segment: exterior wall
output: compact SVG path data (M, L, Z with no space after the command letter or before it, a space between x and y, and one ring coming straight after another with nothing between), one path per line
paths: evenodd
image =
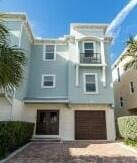
M24 107L22 114L22 120L36 123L36 114L38 109L50 110L53 109L58 110L60 111L59 120L59 136L64 140L74 140L75 138L75 127L74 129L75 123L75 110L105 110L106 112L106 120L107 138L109 140L114 140L115 138L115 129L114 120L113 109L111 109L109 105L72 105L54 104L25 104ZM35 132L34 133L35 135Z
M19 44L19 42L21 34L21 26L22 22L20 21L16 21L8 20L10 21L5 21L4 23L8 30L9 30L10 34L10 42L11 46L16 46L14 45L18 46Z
M26 95L27 91L27 87L29 74L30 61L31 49L31 44L28 34L25 29L24 22L20 20L14 20L10 19L12 20L4 21L5 25L9 31L10 33L10 42L11 46L17 46L24 50L26 57L26 64L24 68L24 79L20 85L20 87L16 90L16 94L15 97L20 100L24 100L23 99Z
M30 61L31 53L31 44L28 36L26 32L23 23L21 27L20 31L21 29L21 34L19 44L20 42L20 49L21 47L24 51L26 56L26 61L24 69L24 74L22 83L21 83L19 88L17 89L15 97L19 100L23 100L24 96L25 98L27 94L28 85L29 81L30 69L31 59Z
M81 24L77 26L76 24L71 24L70 35L74 37L74 41L69 40L65 40L65 44L57 43L58 38L56 41L48 41L38 44L31 43L30 36L26 30L26 26L25 21L9 21L8 25L16 39L17 40L13 39L13 44L16 44L26 51L27 62L24 69L24 79L20 86L16 91L15 98L22 101L25 98L34 98L59 97L57 98L63 97L68 98L69 102L74 104L81 103L85 104L88 103L95 104L99 103L108 104L113 104L113 94L111 86L111 74L109 54L109 42L104 41L104 45L105 61L101 61L106 63L106 86L103 86L103 72L102 67L79 67L79 83L80 83L78 87L76 87L76 64L78 60L78 56L82 50L82 41L95 41L96 43L96 52L101 54L101 40L94 40L94 37L102 40L105 36L105 31L107 26L95 26L91 24ZM90 95L84 94L84 84L83 77L84 73L97 73L98 77L98 82L99 92L98 94ZM43 61L43 46L47 44L56 44L56 61ZM41 88L41 82L42 74L56 74L56 87L52 89L46 88ZM76 45L78 40L78 46Z
M113 85L114 89L115 108L115 109L116 116L120 116L131 115L135 113L133 112L132 114L132 109L136 109L137 107L137 92L136 94L137 90L136 84L137 82L137 76L136 78L137 71L129 70L131 71L125 72L123 73L120 78L120 81L115 80ZM130 85L129 85L131 81L133 81L135 86L135 92L132 94L130 91ZM120 97L123 97L123 100L124 104L122 108L120 105Z
M105 42L104 37L106 27L97 25L99 26L97 28L91 24L89 25L82 25L82 27L74 28L71 26L70 36L63 38L63 44L61 43L61 39L47 40L37 40L32 36L31 41L30 38L31 32L29 27L27 27L28 23L26 17L21 21L11 21L7 22L8 26L11 30L11 36L12 44L20 47L26 51L27 62L24 68L24 79L20 86L16 91L15 98L13 102L12 109L12 120L18 120L32 122L36 123L36 115L37 109L56 109L60 110L60 120L59 129L60 137L64 140L74 140L74 129L75 123L74 116L75 110L105 110L106 115L107 140L114 140L115 138L114 120L113 109L110 108L110 105L113 104L113 94L111 86L111 74L109 52L109 46L110 42ZM105 58L102 62L102 67L97 66L92 67L85 66L83 67L79 66L79 86L76 86L76 65L78 62L79 53L82 49L82 41L92 40L96 38L100 41L96 41L96 52L102 53L101 47L102 39L104 43L104 52ZM98 77L98 81L99 93L90 95L84 94L84 87L83 74L86 73L97 73ZM24 104L23 99L28 97L29 98L64 97L68 98L70 104ZM56 61L43 61L43 46L46 44L56 44ZM41 88L41 80L42 74L56 74L56 87L52 89ZM106 78L106 86L103 85L103 68L107 69L105 72Z
M8 100L4 97L0 97L0 121L6 121L11 120L11 108L12 110L11 105Z
M17 99L15 99L13 100L12 109L12 120L17 121L22 121L22 115L24 104L23 102Z
M75 42L70 42L69 45L69 79L68 77L69 83L68 89L69 91L69 99L70 103L91 103L95 104L99 103L108 104L112 104L114 103L112 87L111 88L112 76L111 71L110 58L109 54L110 54L109 50L110 50L109 43L104 43L105 56L106 64L107 64L106 69L106 85L104 88L103 83L103 76L102 67L97 67L99 66L93 67L87 66L83 67L79 66L79 85L80 86L76 87L76 69L75 69L77 62L77 55L81 55L77 52L77 47ZM98 81L99 93L97 94L89 94L91 95L84 94L84 84L83 77L84 73L97 73L98 77ZM87 40L94 41L91 39L93 38L87 39L86 38L79 42L79 47L80 53L82 50L82 42ZM96 51L101 54L101 50L100 43L98 42L96 42ZM86 36L86 33L85 36L82 32L82 36L76 35L74 36L77 38ZM75 33L73 29L74 34L77 34L77 32ZM104 31L102 31L100 30L100 33ZM86 30L89 32L89 29ZM92 36L92 32L90 31ZM101 36L103 36L103 33L102 34ZM98 36L97 34L96 37Z
M56 44L56 60L54 61L44 61L43 58L43 45L34 45L32 46L31 65L29 82L28 89L27 97L34 97L32 98L41 97L67 97L68 95L68 87L67 89L68 83L68 48L66 44L62 45ZM56 87L52 89L42 88L41 89L41 84L42 74L55 74L56 76Z

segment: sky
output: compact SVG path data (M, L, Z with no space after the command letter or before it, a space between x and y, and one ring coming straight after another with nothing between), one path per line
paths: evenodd
M69 34L70 23L111 23L112 21L129 2L131 0L0 0L0 12L26 12L28 16L34 35L38 37L51 38L63 37L65 35ZM112 44L111 49L111 62L113 63L117 57L118 57L126 46L126 42L129 36L133 36L137 34L137 7L135 7L128 15L125 20L121 22L119 26L113 35L115 38Z

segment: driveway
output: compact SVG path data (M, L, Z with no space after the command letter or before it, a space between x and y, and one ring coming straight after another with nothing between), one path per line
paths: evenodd
M42 143L44 142L38 143L32 143L26 148L8 161L5 163L137 163L137 153L135 153L127 148L126 148L122 146L117 143L96 142L89 141L76 141L72 142L54 143Z

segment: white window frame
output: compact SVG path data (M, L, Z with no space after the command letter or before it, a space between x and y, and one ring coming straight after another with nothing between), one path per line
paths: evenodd
M94 52L93 55L95 55L96 51L96 42L94 41L83 41L82 48L83 53L85 53L85 48L84 44L85 46L85 43L93 43L93 48ZM87 50L92 50L90 49L86 49Z
M56 61L56 44L44 44L43 47L43 60L46 61ZM46 46L48 46L49 45L53 45L54 47L54 58L52 59L46 59Z
M129 82L129 88L131 96L132 95L135 93L135 89L134 82L132 81ZM134 92L131 91L131 82L133 82Z
M41 87L42 88L55 88L56 86L56 75L54 74L42 74ZM44 86L44 77L48 77L51 76L53 77L53 86Z
M98 77L97 73L85 73L83 74L84 84L84 94L98 94L99 93L98 84ZM89 75L94 75L95 76L95 80L96 90L95 92L87 92L86 89L86 76Z

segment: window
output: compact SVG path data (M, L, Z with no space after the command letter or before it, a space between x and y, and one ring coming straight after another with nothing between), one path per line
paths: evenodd
M47 61L52 61L56 59L55 56L56 58L55 53L56 49L55 45L44 45L44 53L43 57L45 57L43 59Z
M117 70L118 80L120 83L120 70L118 66Z
M94 55L95 47L95 43L93 42L84 42L83 45L83 49L85 57L93 57Z
M131 81L130 84L130 92L132 95L135 91L135 89L133 81Z
M120 97L120 107L122 108L124 104L123 101L123 97Z
M50 74L45 74L47 75L42 75L42 83L41 84L42 88L55 88L55 77L57 76Z
M84 93L89 94L95 94L98 92L98 88L97 85L98 87L97 80L97 74L86 73L85 75L84 73Z

